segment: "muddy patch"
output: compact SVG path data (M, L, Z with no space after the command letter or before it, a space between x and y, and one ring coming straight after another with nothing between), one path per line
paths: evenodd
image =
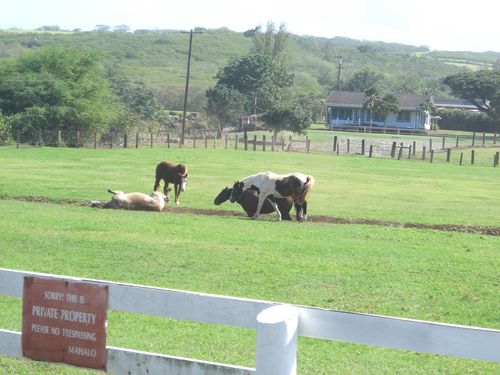
M308 221L314 223L346 224L365 225L369 225L400 228L409 228L441 231L480 234L495 236L500 236L500 227L471 226L467 225L451 224L436 224L410 223L367 219L347 218L319 215L310 215ZM169 206L164 209L164 213L178 213L199 215L212 216L229 216L247 218L246 214L242 212L214 209L207 209ZM82 206L90 206L90 201L82 200L60 199L54 199L45 197L23 196L10 196L0 195L0 199L5 200L16 200L41 203L62 204Z

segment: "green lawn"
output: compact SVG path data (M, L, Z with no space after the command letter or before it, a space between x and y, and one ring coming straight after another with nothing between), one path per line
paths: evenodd
M353 311L500 329L500 285L498 281L500 237L449 232L357 225L338 225L314 223L276 222L271 215L255 221L242 217L102 210L71 204L36 203L10 199L17 196L32 195L64 200L108 199L107 187L130 191L151 191L155 164L164 158L187 163L190 173L188 190L181 195L181 207L214 208L212 201L220 189L239 178L268 168L279 172L300 171L313 174L318 182L310 196L310 214L430 223L453 223L499 226L499 170L479 166L474 168L379 159L312 154L247 152L230 150L178 149L119 149L107 150L34 148L28 149L0 148L0 235L0 267L108 280ZM248 330L113 312L109 314L108 345L247 366L255 366L255 332ZM319 340L299 338L299 364L300 374L355 374L378 373L438 374L461 373L496 374L500 369L498 364ZM0 358L0 369L10 373L76 374L92 372L63 366ZM1 297L0 327L19 331L21 327L20 299ZM227 203L219 209L240 210L238 206Z

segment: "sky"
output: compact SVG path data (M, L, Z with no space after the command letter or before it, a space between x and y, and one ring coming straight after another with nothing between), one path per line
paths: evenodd
M401 43L428 47L432 50L471 51L500 51L500 0L484 0L473 2L450 0L349 0L345 1L319 0L296 1L288 0L194 0L0 0L0 29L35 29L39 27L56 25L65 30L81 29L85 31L95 30L96 25L115 26L126 25L132 30L141 29L154 29L187 30L197 27L212 29L224 27L240 33L260 25L264 30L269 21L278 26L283 23L289 33L330 38L340 36L363 40Z

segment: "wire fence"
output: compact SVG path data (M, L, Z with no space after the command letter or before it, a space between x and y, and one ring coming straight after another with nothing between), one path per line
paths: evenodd
M332 153L338 155L357 155L369 157L388 157L399 160L410 159L426 161L430 163L436 162L457 163L461 165L490 165L496 168L499 164L500 139L497 134L445 135L428 137L415 135L413 139L406 137L395 140L394 137L368 135L360 133L334 135L337 132L322 132L320 137L315 136L313 141L309 136L288 135L288 137L267 135L260 132L243 133L210 131L205 130L188 132L183 143L179 132L144 132L128 133L84 134L77 131L53 131L39 130L37 131L19 131L12 134L0 133L0 144L15 144L16 148L37 147L109 148L125 148L162 147L171 148L175 147L194 148L220 148L250 151L264 151Z

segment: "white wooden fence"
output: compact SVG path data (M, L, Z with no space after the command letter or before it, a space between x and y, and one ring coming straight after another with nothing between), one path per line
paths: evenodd
M247 375L251 374L266 375L290 375L296 373L296 351L298 335L322 339L364 344L489 361L500 362L500 330L488 329L374 315L335 311L309 307L285 305L262 301L111 282L12 270L0 268L0 295L22 297L24 276L65 279L71 281L82 281L109 286L109 298L108 309L112 310L201 322L256 329L256 369L181 358L112 347L107 346L107 372L119 374L170 373L188 375ZM21 358L21 333L0 329L0 355Z

